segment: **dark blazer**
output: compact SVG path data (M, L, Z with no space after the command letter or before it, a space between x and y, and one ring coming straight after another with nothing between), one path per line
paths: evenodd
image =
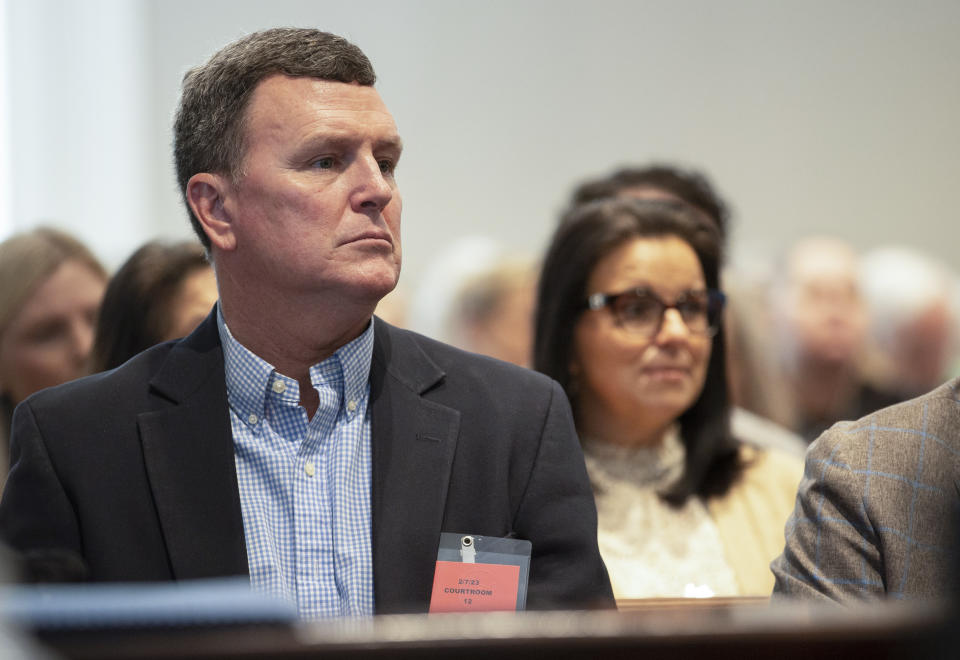
M528 608L612 605L612 590L597 547L595 507L567 401L560 386L539 374L461 351L377 320L370 383L373 462L372 493L374 589L377 613L427 610L440 531L530 539L532 551ZM118 368L41 392L24 401L14 413L10 473L0 508L0 535L19 552L61 550L81 556L95 581L152 581L247 574L248 570L219 335L213 313L190 337L151 348Z

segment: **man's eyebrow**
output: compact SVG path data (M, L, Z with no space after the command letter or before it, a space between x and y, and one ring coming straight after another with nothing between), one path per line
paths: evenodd
M298 148L298 152L309 152L327 149L342 149L347 147L354 142L348 134L332 134L329 133L321 135L314 135L305 140Z
M357 137L349 132L341 133L330 133L314 136L304 142L300 150L307 152L312 151L329 148L340 149L345 149L357 144ZM403 150L403 142L399 135L375 139L374 146L377 149L387 149L394 150L399 152Z
M386 148L395 150L399 152L403 150L403 141L398 135L376 141L376 148Z

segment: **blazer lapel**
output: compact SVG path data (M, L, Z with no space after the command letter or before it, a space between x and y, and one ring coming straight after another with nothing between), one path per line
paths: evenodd
M173 348L151 385L153 392L166 402L156 410L139 414L138 423L148 476L165 540L174 578L180 579L247 574L248 569L224 375L223 359L214 312L192 335Z
M432 579L460 420L459 411L424 399L422 395L442 380L445 374L410 337L377 319L370 383L371 388L373 464L372 496L374 586L376 613L425 610L430 598Z

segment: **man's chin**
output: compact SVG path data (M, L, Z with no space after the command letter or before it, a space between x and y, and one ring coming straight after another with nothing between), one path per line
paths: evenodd
M397 287L399 272L395 270L383 270L376 271L366 271L360 276L349 282L345 283L345 288L350 296L358 300L368 301L374 305Z

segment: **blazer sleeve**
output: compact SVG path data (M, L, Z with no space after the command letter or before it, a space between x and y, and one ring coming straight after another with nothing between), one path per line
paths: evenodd
M863 480L865 443L860 433L850 433L841 424L827 431L811 445L806 457L805 472L799 486L794 511L785 526L785 546L782 554L770 564L775 577L774 596L811 600L843 602L853 599L872 599L884 596L884 570L878 534L868 513Z
M532 542L531 570L527 604L528 609L614 607L615 603L607 571L600 555L597 542L597 513L567 397L555 381L552 385L550 404L539 436L539 445L528 483L515 516L514 529L517 535Z
M39 424L28 400L17 407L13 417L11 440L11 468L0 505L0 537L18 553L22 553L29 579L73 579L80 577L75 566L81 565L82 549L78 522L71 502L52 461ZM38 569L47 574L37 576ZM61 571L68 571L71 575L61 575Z

